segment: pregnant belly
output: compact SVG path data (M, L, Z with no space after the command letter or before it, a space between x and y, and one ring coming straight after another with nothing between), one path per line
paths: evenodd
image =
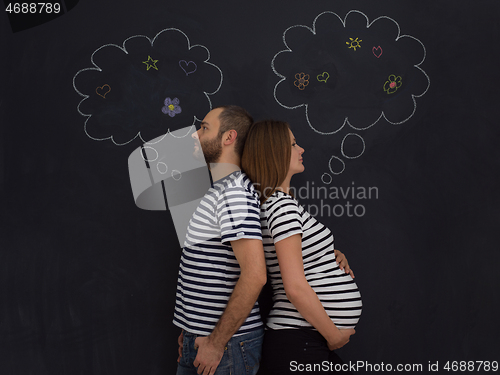
M337 273L328 278L324 278L309 281L310 285L315 291L329 316L338 328L354 328L358 322L362 311L362 304L361 295L356 284L349 274L348 276L340 270L341 274Z

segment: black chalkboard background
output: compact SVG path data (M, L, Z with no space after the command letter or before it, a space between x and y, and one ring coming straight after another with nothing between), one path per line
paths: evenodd
M169 212L137 209L131 192L127 162L128 155L142 143L137 139L123 146L90 139L84 131L84 118L76 109L82 98L73 88L73 78L79 70L91 67L90 55L104 44L121 44L132 35L152 37L165 28L181 29L193 44L200 44L210 49L210 61L220 68L224 77L220 90L211 97L212 105L237 104L247 108L257 119L271 117L289 121L300 145L305 148L305 172L291 181L295 186L376 187L379 195L370 199L339 198L331 204L363 204L364 216L320 217L334 232L336 247L347 254L363 298L363 314L351 342L338 352L346 362L365 361L371 364L422 364L426 374L429 364L438 361L442 374L447 361L500 361L499 295L500 153L498 90L499 2L491 0L465 1L264 1L242 2L81 0L73 9L51 21L13 33L6 13L0 16L1 49L0 150L1 227L0 238L0 375L174 374L179 330L171 324L180 249ZM348 128L331 135L320 135L309 128L303 107L289 110L276 103L272 92L279 79L270 67L274 55L285 48L282 37L286 28L301 24L311 27L315 16L327 10L343 17L351 10L361 10L371 21L382 15L397 20L402 33L416 37L424 44L427 54L421 66L431 81L427 93L416 99L417 111L409 120L397 126L383 120L361 133L367 146L360 158L345 160L346 169L326 186L321 179L333 154L339 155L339 145ZM316 197L300 201L305 205L320 204Z

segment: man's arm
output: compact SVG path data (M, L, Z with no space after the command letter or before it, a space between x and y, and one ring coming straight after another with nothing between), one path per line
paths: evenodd
M257 239L242 239L230 242L240 267L240 276L235 286L224 312L210 335L206 337L198 337L195 342L198 347L198 353L193 365L198 367L198 374L213 374L215 371L223 355L226 344L237 331L247 318L255 304L260 292L266 281L266 270L265 259L262 241Z

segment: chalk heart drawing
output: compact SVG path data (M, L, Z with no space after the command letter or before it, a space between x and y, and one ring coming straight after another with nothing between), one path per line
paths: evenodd
M383 52L382 48L379 45L378 47L374 47L373 46L372 51L375 56L375 57L380 58Z
M317 76L317 80L320 82L324 82L326 83L329 77L329 73L327 72L323 72L323 73Z
M186 76L190 74L195 72L197 69L197 64L192 61L186 62L185 60L181 60L180 62L179 60L179 65L181 68L186 74Z
M110 86L107 84L104 85L96 88L96 93L100 96L104 98L105 98L106 94L110 92L111 90Z

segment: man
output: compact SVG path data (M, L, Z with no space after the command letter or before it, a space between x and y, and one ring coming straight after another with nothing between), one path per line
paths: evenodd
M213 184L200 203L189 224L180 264L174 319L174 324L182 328L183 351L178 365L177 374L219 374L232 366L232 373L246 373L245 368L253 368L257 371L264 331L256 301L263 286L266 282L266 268L260 226L260 210L258 196L247 176L240 171L240 159L247 132L253 120L244 109L234 106L218 107L207 114L196 134L199 139L205 159L210 166Z
M251 116L242 108L235 106L217 107L209 112L200 124L200 129L193 135L199 139L202 150L195 150L195 154L202 152L211 172L213 183L191 218L188 228L180 263L174 318L174 324L183 329L179 339L179 354L177 375L198 374L210 375L227 374L255 374L258 369L264 332L257 301L260 292L266 281L266 267L261 234L259 197L248 177L240 169L240 161L247 133L253 121ZM338 251L338 260L348 273L349 268L342 254Z

